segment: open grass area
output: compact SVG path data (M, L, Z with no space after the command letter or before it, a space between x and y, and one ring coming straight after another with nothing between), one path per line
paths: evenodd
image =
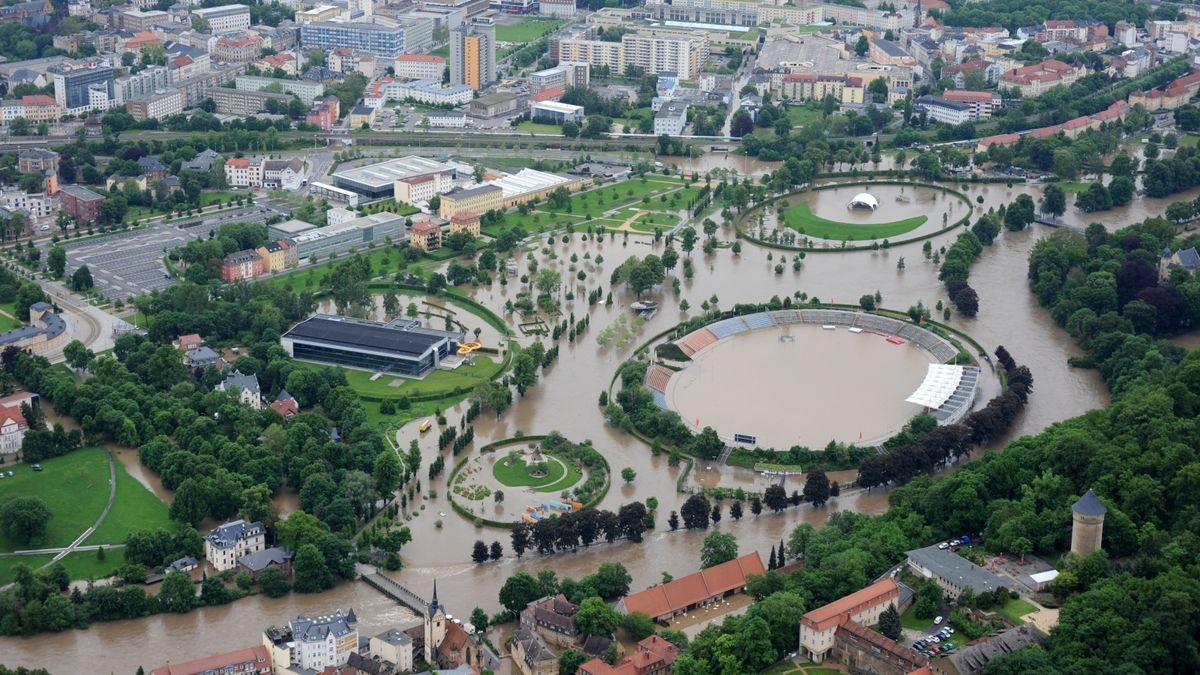
M643 178L609 184L598 188L574 193L566 206L553 208L544 203L539 205L536 210L524 215L517 212L508 213L499 223L486 226L482 230L487 234L495 236L516 226L527 234L544 231L572 224L578 225L589 219L600 218L605 212L627 206L656 210L674 210L685 207L688 199L694 198L699 188L694 187L683 190L682 180L663 176L648 176ZM679 190L683 194L678 202L674 202L669 198L665 203L655 200L660 194ZM642 204L642 199L649 196L650 204Z
M1200 135L1193 133L1189 133L1179 136L1179 147L1194 147L1200 144Z
M787 106L787 116L790 123L795 127L814 123L822 119L822 113L818 110L813 110L803 106Z
M449 45L443 45L429 52L432 55L440 56L444 58L449 58Z
M86 545L123 543L126 537L132 532L143 529L172 528L168 508L162 500L127 472L124 465L119 460L116 464L116 478L117 484L116 499L112 508L103 522L83 543Z
M547 135L562 135L562 128L557 125L540 123L527 120L519 123L515 128L518 130L531 133Z
M0 314L0 332L8 331L22 324L6 315Z
M764 671L764 675L842 675L842 671L835 669L812 665L798 665L789 661L777 664Z
M460 388L472 388L476 385L491 378L501 367L501 362L485 356L476 356L474 365L463 364L453 371L443 370L434 370L422 380L397 378L392 376L384 376L371 381L373 373L361 370L345 370L348 385L360 394L381 398L399 398L405 396L429 395ZM304 368L321 368L318 364L296 362L296 366ZM401 381L397 386L392 386L395 380Z
M35 570L48 563L53 559L54 554L42 554L44 555L24 556L7 556L0 559L0 584L7 584L15 581L15 567L19 564L23 564Z
M933 624L932 619L921 619L916 616L914 611L915 603L913 608L912 606L901 615L901 622L904 628L920 631L928 630Z
M329 288L326 279L332 272L331 262L335 264L345 261L349 256L342 256L332 261L324 260L316 266L307 266L295 271L268 278L261 282L290 290L298 293L306 291L313 292ZM368 258L373 275L382 275L391 276L400 270L400 251L393 247L382 245L372 249L366 249L360 252Z
M560 19L550 19L538 18L536 19L524 19L518 23L496 26L496 40L503 42L531 42L561 27L566 22Z
M582 478L581 472L573 466L556 459L548 459L545 463L546 470L544 475L534 475L529 465L521 458L505 458L497 461L493 468L493 474L498 481L509 487L529 487L539 492L559 492L572 486Z
M1024 615L1037 611L1037 607L1021 598L1009 600L1000 608L996 611L1014 623L1020 623Z
M108 472L106 452L103 448L92 447L78 450L63 456L42 461L43 472L34 472L27 464L3 465L4 471L13 470L14 476L4 478L0 485L0 502L18 496L33 496L41 498L45 502L52 514L44 534L31 542L17 541L0 532L0 550L6 551L67 546L95 522L102 511L108 496Z
M664 231L664 232L672 227L678 222L678 218L674 214L646 213L631 223L630 227L634 230L641 232L652 233L657 229Z
M1054 183L1065 192L1068 193L1076 194L1084 192L1090 187L1090 184L1078 182L1057 182L1059 183Z
M237 193L227 192L202 192L200 195L200 202L201 206L206 207L215 204L222 203L220 204L228 203L230 198L236 197Z
M863 224L835 221L819 217L812 213L807 203L800 202L785 209L784 218L786 225L809 237L837 241L847 240L852 241L888 238L904 234L918 228L928 220L927 216L922 215L898 221L883 223Z

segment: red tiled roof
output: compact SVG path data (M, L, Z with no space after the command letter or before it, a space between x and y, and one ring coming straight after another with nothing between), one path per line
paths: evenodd
M832 625L842 623L850 619L850 614L862 608L899 600L899 586L895 580L889 577L803 615L801 623L821 632Z
M1053 136L1062 130L1062 125L1052 125L1054 126L1045 127L1033 130L1029 134L1031 137L1038 138Z
M249 160L245 158L232 158L226 161L226 165L244 169L249 167Z
M992 102L996 94L989 91L957 90L946 90L942 95L946 100L965 103L979 103Z
M436 55L422 54L403 54L396 56L395 61L400 62L425 63L445 63L445 58Z
M412 227L412 233L420 235L429 235L437 233L440 229L438 225L434 222L426 220L421 222L415 223Z
M480 220L480 216L472 211L466 210L455 213L450 219L452 223L461 224L475 222Z
M552 88L530 95L528 100L532 103L536 103L559 98L563 96L565 92L560 88Z
M50 107L58 105L55 98L48 95L40 94L38 95L27 95L22 97L22 104L26 107Z
M747 577L752 574L763 575L766 571L759 555L756 551L741 557L643 591L626 596L624 600L626 610L630 613L642 613L654 618L678 611L712 597L720 596L745 585Z
M167 664L151 671L151 675L195 675L212 671L221 671L225 666L238 665L244 663L253 662L261 669L269 671L271 663L268 649L260 644L254 646L208 656L190 661L173 664Z

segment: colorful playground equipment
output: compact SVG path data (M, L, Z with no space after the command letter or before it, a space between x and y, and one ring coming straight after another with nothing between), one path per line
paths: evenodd
M554 512L567 512L581 510L584 505L577 501L563 502L555 499L551 499L546 502L539 504L526 506L522 519L529 523L535 523L548 517Z
M462 342L458 344L457 353L459 355L467 355L479 350L483 345L477 341L471 341L469 342Z

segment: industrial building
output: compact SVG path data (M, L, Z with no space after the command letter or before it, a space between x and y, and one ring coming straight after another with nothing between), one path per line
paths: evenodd
M281 337L281 344L290 356L297 359L409 377L423 377L440 364L464 338L462 333L423 328L417 320L399 319L386 323L332 315L317 314L295 325Z
M530 116L533 121L560 125L568 121L582 123L585 116L583 107L554 101L545 101L532 104L530 108Z
M416 156L409 156L384 161L374 164L342 170L333 174L334 184L338 187L355 192L370 199L391 198L395 196L395 181L431 174L449 173L456 176L454 166L430 159Z
M379 244L390 238L394 241L403 241L407 235L405 217L389 212L380 212L334 225L318 228L309 224L309 229L293 228L293 234L285 235L296 247L296 256L298 260L313 258L323 258L339 254L374 243Z

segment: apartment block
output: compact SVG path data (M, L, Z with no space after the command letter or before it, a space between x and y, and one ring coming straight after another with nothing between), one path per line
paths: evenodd
M212 34L248 29L251 24L250 10L248 6L237 4L207 8L195 8L191 10L190 14L207 22Z

